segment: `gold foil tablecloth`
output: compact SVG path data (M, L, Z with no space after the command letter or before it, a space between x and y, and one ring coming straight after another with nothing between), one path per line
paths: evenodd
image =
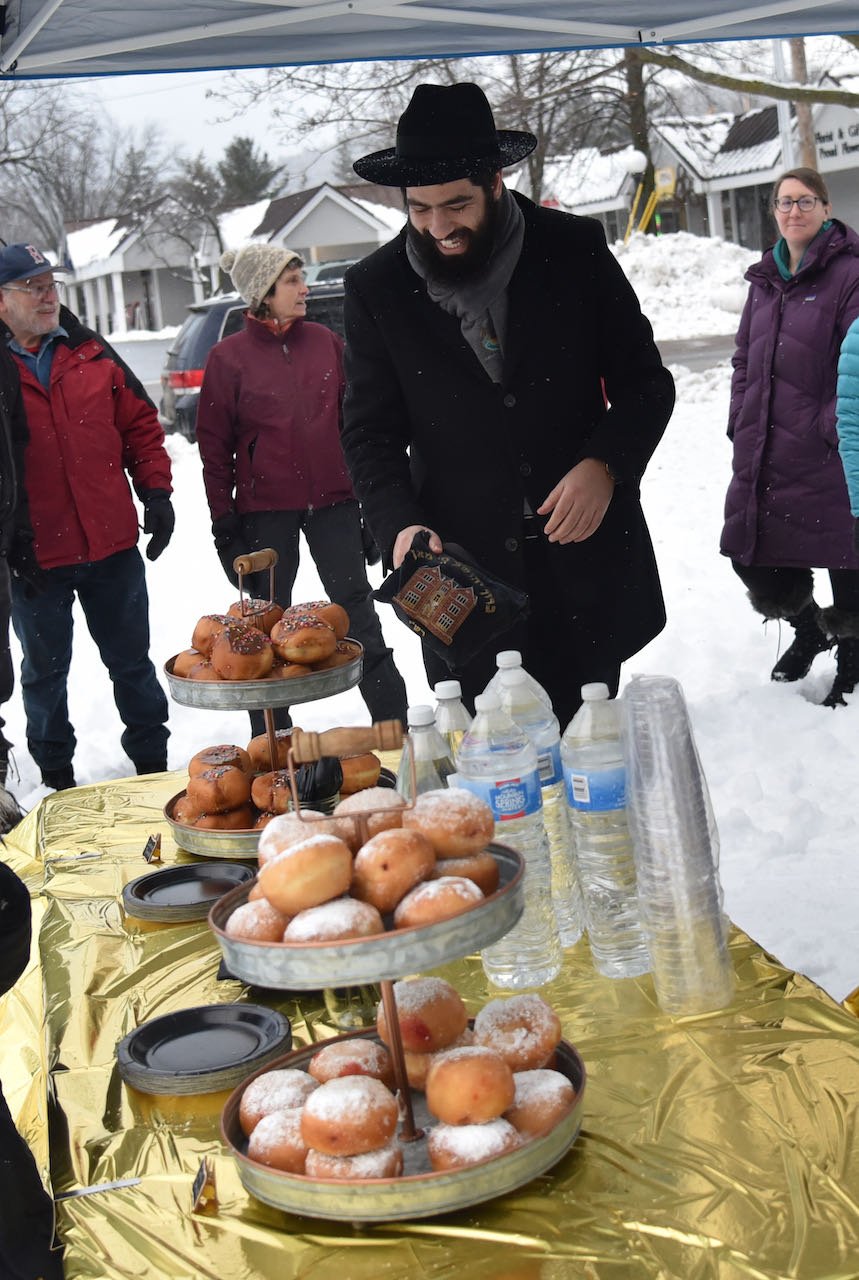
M217 980L220 951L206 924L150 925L125 917L120 900L122 885L148 870L141 854L149 834L161 833L164 865L193 858L176 850L161 809L183 780L167 774L82 788L46 799L13 833L4 855L34 893L34 954L23 980L0 1003L0 1072L9 1104L55 1196L68 1280L113 1278L372 1280L466 1277L470 1280L727 1280L775 1278L845 1280L859 1276L859 1021L804 977L788 971L739 930L731 932L738 995L729 1009L696 1018L672 1019L658 1011L650 978L611 981L595 974L585 941L567 953L561 977L544 990L588 1070L583 1132L561 1164L512 1195L444 1218L366 1227L299 1219L256 1202L241 1187L234 1161L221 1147L218 1126L225 1094L179 1099L146 1097L126 1088L116 1071L115 1046L126 1033L153 1016L200 1004L245 1000L250 992L235 980ZM293 998L256 990L251 997L289 1015L297 1047L334 1034L320 993ZM493 995L475 958L445 968L473 1010ZM219 1205L215 1212L192 1212L192 1184L204 1155L213 1159Z

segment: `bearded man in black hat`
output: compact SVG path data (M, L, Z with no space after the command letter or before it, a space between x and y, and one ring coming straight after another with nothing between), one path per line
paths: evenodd
M537 144L531 133L496 129L490 106L477 84L420 85L399 122L395 147L363 157L353 168L368 181L403 188L408 223L398 237L346 272L347 387L342 442L356 492L387 567L398 567L419 530L430 530L429 549L439 553L449 540L465 548L478 565L529 594L530 615L467 663L457 667L454 643L448 665L425 644L424 659L430 684L455 674L469 703L494 674L496 648L520 648L526 669L547 689L563 728L579 705L582 683L603 680L616 693L621 664L663 629L665 614L655 558L639 500L639 481L673 411L674 389L637 300L596 221L543 208L503 186L502 169L523 159Z

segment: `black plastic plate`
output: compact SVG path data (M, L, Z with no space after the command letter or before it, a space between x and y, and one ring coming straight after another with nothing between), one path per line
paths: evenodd
M205 864L181 864L168 867L139 877L124 887L122 896L125 912L140 919L166 922L191 921L206 918L213 903L226 893L253 877L254 872L250 867L232 862L213 862Z

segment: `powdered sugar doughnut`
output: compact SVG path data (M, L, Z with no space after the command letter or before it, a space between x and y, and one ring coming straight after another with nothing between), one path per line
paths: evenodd
M291 920L284 933L283 941L293 943L330 942L351 938L371 936L384 932L384 923L378 911L370 904L347 897L336 899L300 912Z
M389 1088L393 1089L394 1083L393 1063L387 1049L375 1041L364 1038L350 1038L332 1042L319 1049L308 1064L308 1072L320 1083L325 1083L329 1080L351 1075L366 1075L378 1079Z
M457 991L445 980L432 976L401 981L392 985L404 1051L415 1053L427 1053L450 1046L465 1029L468 1019L467 1010ZM390 1044L384 1006L381 1002L377 1010L377 1028L379 1036L386 1045Z
M569 1112L575 1100L575 1092L569 1079L558 1071L537 1069L517 1073L513 1076L515 1092L513 1104L503 1115L525 1139L540 1136L551 1131L563 1116Z
M463 877L444 876L419 884L402 899L395 909L393 920L396 928L420 927L454 917L470 910L484 900L484 894L473 881Z
M490 1048L501 1055L515 1073L543 1067L550 1059L561 1038L562 1030L558 1017L548 1004L535 994L523 994L504 999L491 1000L475 1017L474 1028L476 1043Z
M490 1049L476 1044L446 1051L437 1055L428 1072L425 1089L428 1109L443 1122L456 1125L484 1123L499 1117L512 1105L515 1095L513 1073L501 1057Z
M289 1068L267 1072L253 1079L244 1090L240 1101L239 1118L243 1133L250 1135L262 1118L276 1112L302 1107L310 1095L319 1087L318 1082L305 1071Z
M464 877L473 881L487 898L498 889L500 878L499 866L492 853L487 850L483 850L463 858L440 858L429 879L438 878L442 876L453 876Z
M365 843L355 856L351 890L355 897L372 904L381 912L392 911L409 890L428 876L435 864L435 854L429 841L420 832L395 829L380 832Z
M357 812L371 811L366 818L368 839L385 830L402 828L402 811L407 801L392 788L372 787L340 799L332 814L341 824L341 834L355 853L361 845L358 822L350 816Z
M420 1053L404 1052L404 1060L408 1081L411 1088L424 1091L429 1070L433 1063L441 1054L453 1049L474 1044L473 1032L467 1026L464 1031L446 1048L431 1053Z
M296 1174L304 1174L307 1149L301 1135L301 1106L285 1110L278 1110L261 1118L254 1128L248 1142L248 1155L250 1159L285 1172Z
M378 1080L372 1077L352 1075L333 1079L319 1086L307 1099L302 1114L302 1137L309 1148L332 1155L356 1155L376 1150L386 1145L394 1135L398 1120L398 1106L394 1095Z
M259 839L257 853L260 867L295 844L299 843L316 834L340 835L339 827L332 819L311 810L302 809L301 816L293 811L278 815L272 822L268 824Z
M419 795L413 808L403 813L403 827L421 831L431 841L439 859L464 857L483 849L493 839L495 826L491 808L487 803L461 787L428 791Z
M276 857L266 862L259 872L259 882L266 897L279 910L290 916L345 894L348 890L352 876L352 857L348 846L336 836L321 834L312 836L291 846Z
M522 1144L516 1129L506 1120L501 1118L482 1124L458 1125L441 1124L430 1130L427 1145L433 1171L443 1171L464 1168L490 1158L497 1157L515 1149Z
M225 925L224 931L229 937L258 942L282 942L284 932L289 922L289 918L272 906L265 897L256 897L233 910Z
M305 1172L309 1177L357 1180L398 1177L403 1171L403 1157L401 1149L395 1136L384 1147L361 1154L349 1156L333 1155L310 1149L307 1153Z

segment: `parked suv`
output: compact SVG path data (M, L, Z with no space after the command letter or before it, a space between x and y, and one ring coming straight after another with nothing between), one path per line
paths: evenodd
M189 307L189 315L176 336L170 349L161 376L161 397L159 417L165 432L178 432L193 442L196 437L196 413L205 364L212 345L243 328L246 303L237 292L219 295ZM343 282L314 284L307 298L307 318L325 325L343 336Z

